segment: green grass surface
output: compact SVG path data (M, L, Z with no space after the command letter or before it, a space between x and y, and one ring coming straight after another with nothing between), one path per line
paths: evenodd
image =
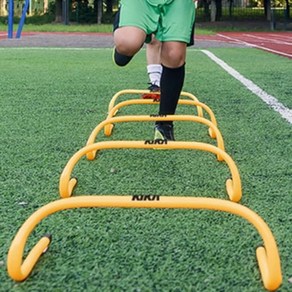
M255 248L263 242L253 227L244 220L233 215L210 211L110 209L90 209L63 211L49 217L38 226L30 237L26 249L26 253L43 233L53 233L53 239L50 249L39 261L29 278L24 283L16 283L9 278L6 271L6 262L9 246L19 227L38 208L58 198L59 176L70 157L83 146L94 127L105 118L109 101L118 90L129 88L142 89L146 87L145 51L141 51L126 68L117 68L112 63L110 49L74 49L12 49L0 49L1 86L0 97L0 149L1 153L0 210L0 291L225 291L264 291L255 256ZM292 266L291 261L292 247L291 144L292 126L198 50L189 49L184 90L194 93L200 100L210 106L215 114L226 145L226 151L232 156L240 171L243 188L242 204L257 212L269 225L277 241L282 262L283 284L279 291L291 291ZM226 164L218 162L212 154L195 151L109 150L101 152L95 161L81 160L73 171L79 182L74 194L114 194L118 195L151 194L226 198L225 181L230 174ZM291 60L253 49L211 49L214 53L287 105L291 106L287 93L290 83L285 72L291 72ZM110 138L99 135L97 140L144 140L153 138L153 126L150 122L118 124ZM177 122L175 131L177 140L194 140L215 144L208 136L206 126L185 122ZM119 114L141 114L156 113L157 107L132 106L122 109ZM194 109L181 105L176 113L193 114Z

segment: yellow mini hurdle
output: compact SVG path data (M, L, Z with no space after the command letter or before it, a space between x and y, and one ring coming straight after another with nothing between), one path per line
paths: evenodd
M154 105L158 103L160 101L155 100L143 99L134 99L132 100L128 100L121 102L117 104L112 108L108 114L107 119L114 117L119 110L120 109L126 106L133 105ZM212 123L217 127L217 122L214 114L210 108L206 105L205 104L198 101L195 101L182 99L178 101L179 106L180 105L184 105L195 106L204 109L208 114ZM113 126L113 124L108 124L110 125L105 125L104 130L104 132L106 136L110 136L112 132ZM211 128L209 128L209 134L211 138L215 138L216 137ZM202 114L198 116L202 117Z
M8 272L11 278L17 281L23 281L28 277L42 254L46 252L51 242L51 235L45 235L40 239L23 260L25 246L29 236L37 225L45 218L54 213L68 209L97 207L98 208L150 208L173 209L203 209L227 212L242 217L255 227L262 238L264 244L256 249L256 255L264 287L270 291L276 290L282 284L282 277L280 259L276 242L270 229L261 217L247 207L236 203L240 201L242 193L241 179L236 165L232 158L226 153L222 136L218 128L215 117L211 109L203 103L199 102L195 96L184 91L180 95L190 99L180 99L178 104L194 106L197 108L197 115L139 115L115 116L120 109L126 106L136 104L154 104L159 101L137 99L127 100L116 104L117 99L124 94L138 94L151 93L146 90L122 90L114 95L109 104L107 118L96 126L90 135L85 146L75 153L68 161L60 177L59 186L59 192L62 199L54 201L42 207L31 215L20 228L11 244L8 254L7 261ZM155 195L109 196L96 195L71 197L77 184L77 179L71 176L74 168L81 158L86 156L88 160L94 160L99 150L109 150L110 149L168 149L205 151L216 155L218 161L224 161L229 168L231 178L226 180L226 190L230 201L215 198L163 196ZM106 136L111 136L115 123L132 122L147 122L151 121L185 121L199 123L207 126L210 137L216 140L217 146L206 143L189 141L146 140L142 141L116 141L94 142L102 129ZM208 115L210 120L203 117L203 109Z
M230 200L237 202L241 199L242 193L240 176L236 165L230 156L225 152L219 148L210 144L195 142L190 142L162 141L154 145L150 139L149 143L147 141L112 141L100 142L83 147L72 156L65 167L60 177L59 188L60 196L63 198L67 198L71 196L74 188L77 183L77 178L70 178L73 169L80 159L85 155L91 160L95 158L97 151L108 149L153 149L154 146L157 149L182 149L207 151L216 155L226 162L230 170L232 178L226 180L226 189Z
M208 129L210 136L217 140L218 149L219 147L223 151L225 151L223 139L221 134L216 125L215 125L210 121L204 118L196 116L188 115L162 115L164 116L156 115L130 115L126 116L120 116L116 117L108 118L100 123L95 128L91 133L87 141L87 146L94 143L99 132L107 126L111 128L108 130L111 134L113 124L117 123L128 122L146 122L151 121L149 122L162 121L186 121L199 123L208 126ZM219 154L218 159L220 162L222 159Z
M176 208L183 209L201 209L216 210L231 213L239 216L243 218L253 225L263 239L264 245L257 248L256 253L258 263L264 287L268 290L272 291L278 288L281 284L282 278L279 254L275 240L268 226L261 217L251 210L246 207L239 204L224 200L211 198L176 197L158 196L82 196L54 201L42 207L30 216L21 227L13 240L8 253L7 262L8 272L11 278L17 281L23 281L28 277L41 255L47 251L51 241L51 235L44 235L31 250L24 261L23 260L25 246L29 236L37 225L46 217L56 212L68 209L97 207L100 208L153 208L172 209Z
M108 113L111 112L112 108L115 106L117 99L123 95L132 95L136 94L140 95L145 94L150 94L157 95L157 92L151 92L148 90L147 90L128 89L125 90L122 90L116 93L112 98L109 104L108 109ZM186 97L194 101L198 102L199 100L193 94L186 92L182 91L180 95L180 97ZM203 117L203 113L202 109L199 105L197 106L198 116Z

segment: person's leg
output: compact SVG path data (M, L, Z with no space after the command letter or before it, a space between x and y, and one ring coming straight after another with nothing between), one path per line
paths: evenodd
M163 69L161 79L161 96L159 114L174 114L176 109L177 103L183 86L185 73L186 44L181 42L165 42L162 46L161 57Z
M179 97L183 86L185 74L186 43L178 42L166 42L162 44L161 58L162 60L162 67L163 67L160 86L161 93L160 98L159 115L171 115L175 114L176 109L178 102ZM157 122L155 128L155 139L161 139L163 135L163 137L169 140L174 140L173 129L173 123L170 121L167 122Z
M147 64L161 64L161 56L160 58L161 47L162 43L153 36L151 42L147 44L146 50L146 54Z
M155 91L153 87L152 89L151 86L157 88L156 91L159 90L160 84L161 75L162 71L161 60L160 53L161 55L161 42L159 41L154 37L153 37L151 42L150 43L146 45L146 50L147 68L147 72L149 77L150 85L150 90Z
M123 66L127 65L135 54L139 51L142 46L144 42L146 37L146 33L141 29L137 27L131 26L118 27L114 32L114 41L115 45L114 58L115 63L119 66Z
M162 72L161 57L160 58L161 51L161 47L162 43L155 38L152 34L151 42L146 44L146 53L147 67L147 71L149 78L149 80L148 84L149 84L148 90L152 93L148 93L142 94L142 98L145 99L152 99L159 100L160 98L160 81Z
M155 8L148 4L148 2L144 0L120 0L120 7L118 12L116 15L114 23L114 44L115 42L114 59L115 63L120 66L124 66L127 65L134 55L139 51L143 44L146 38L146 36L156 30L157 23L159 16Z
M164 13L161 17L163 18L156 34L157 39L163 42L161 53L161 61L163 68L160 87L161 89L159 115L170 115L175 113L179 97L183 86L185 74L185 68L186 48L187 44L190 40L194 18L194 4L193 0L175 0L164 6ZM173 123L169 121L170 122L156 123L155 132L155 138L159 136L164 136L166 139L173 140Z

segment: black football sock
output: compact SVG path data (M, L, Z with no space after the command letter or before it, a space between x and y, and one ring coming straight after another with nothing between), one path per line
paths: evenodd
M130 62L133 57L134 56L128 56L118 53L116 49L114 49L114 62L119 66L125 66Z
M170 68L163 66L160 84L160 102L159 115L171 115L175 114L176 109L184 81L185 73L185 63L181 67L175 68ZM164 122L167 123L172 124L172 122Z

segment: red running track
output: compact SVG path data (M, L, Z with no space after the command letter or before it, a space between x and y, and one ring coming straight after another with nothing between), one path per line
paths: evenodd
M260 49L289 58L292 58L292 32L223 32L212 35L197 35L195 39L199 40L212 41L216 42L236 44ZM7 32L0 32L0 39L7 39ZM23 36L33 35L37 35L37 32L31 33L23 32ZM95 35L95 37L99 35L106 35L108 34L103 34L87 33L90 35ZM78 33L56 33L59 34L66 34L71 35L73 34L78 35ZM48 35L51 33L47 33Z
M239 44L260 49L283 56L290 58L292 58L292 32L243 32L245 33L239 32L222 32L217 34L213 36L198 36L197 39L201 39L218 41Z

